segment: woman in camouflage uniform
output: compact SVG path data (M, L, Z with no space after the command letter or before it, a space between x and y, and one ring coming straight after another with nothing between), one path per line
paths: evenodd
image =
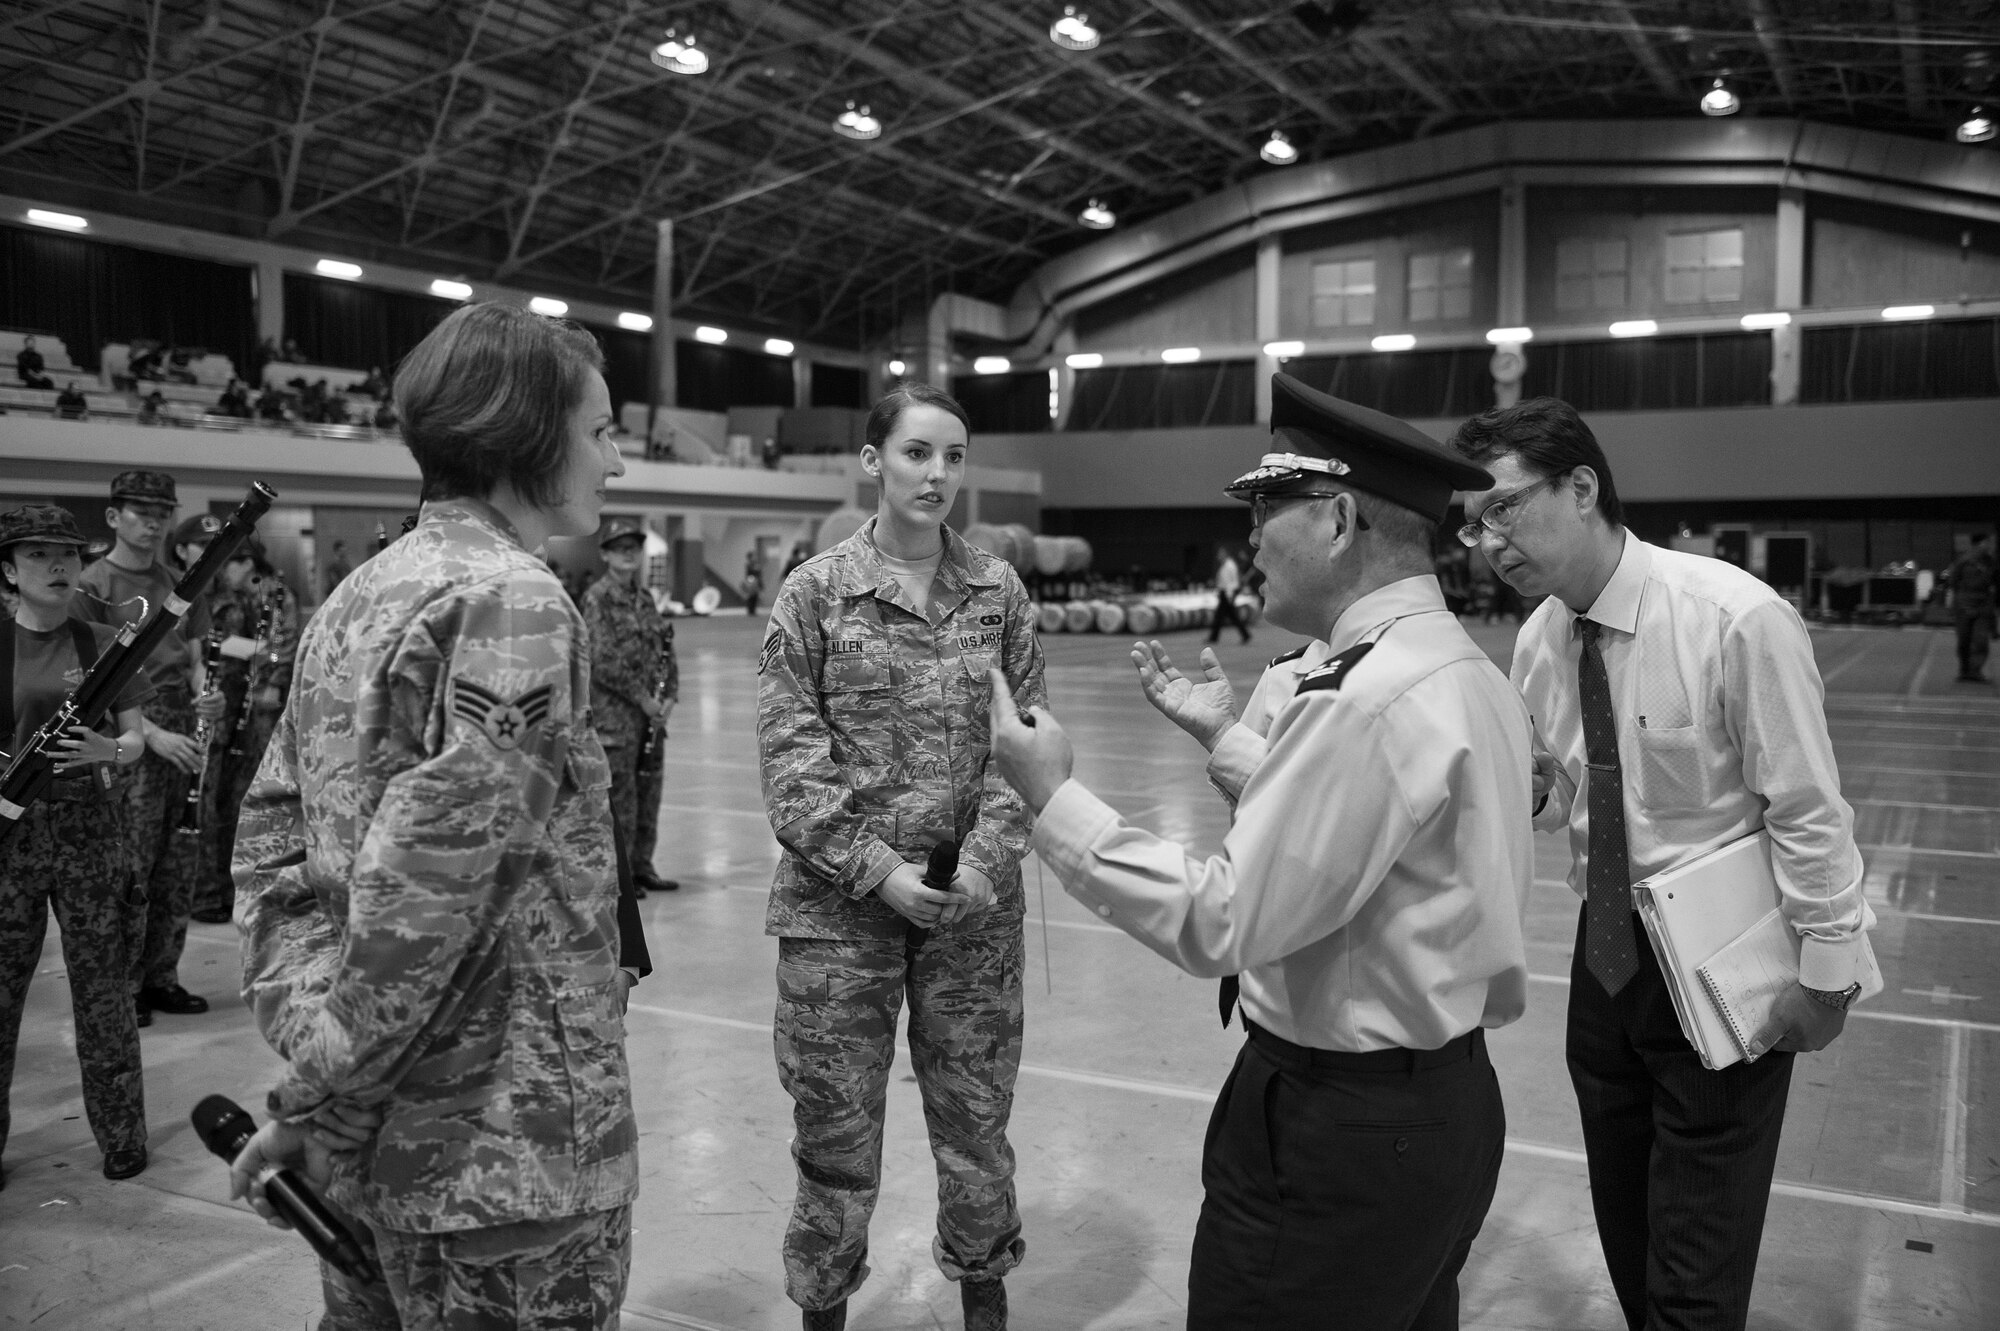
M780 937L775 1045L782 1084L795 1101L797 1198L784 1245L787 1290L810 1329L843 1327L847 1299L866 1277L867 1226L877 1197L886 1093L899 1010L908 995L910 1047L938 1172L939 1214L932 1255L947 1278L959 1282L968 1329L1005 1326L1004 1276L1024 1255L1006 1130L1022 1040L1023 901L1019 868L1030 826L1023 804L988 766L988 669L998 665L1026 707L1044 702L1043 661L1025 588L1005 562L970 546L943 524L964 476L969 427L962 407L939 389L916 384L887 396L870 414L862 462L881 487L876 517L856 535L802 565L782 584L760 659L759 733L765 803L783 852L772 890L766 932ZM959 846L956 876L943 891L924 885L926 858L943 842Z

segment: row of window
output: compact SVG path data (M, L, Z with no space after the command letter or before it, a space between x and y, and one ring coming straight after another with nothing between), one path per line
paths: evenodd
M1699 305L1738 302L1743 294L1743 232L1740 227L1668 234L1663 297L1667 305ZM1630 305L1630 247L1626 239L1581 237L1562 240L1557 245L1556 306L1559 311L1620 310ZM1469 246L1410 255L1407 266L1405 317L1410 324L1463 320L1471 318L1474 258ZM1315 328L1367 327L1376 323L1377 260L1362 257L1313 264L1311 321Z

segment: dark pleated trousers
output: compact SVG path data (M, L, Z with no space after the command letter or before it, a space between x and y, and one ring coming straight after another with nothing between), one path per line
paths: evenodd
M1566 1052L1582 1120L1593 1206L1606 1261L1627 1325L1635 1331L1738 1331L1746 1322L1794 1057L1776 1052L1714 1072L1706 1069L1682 1031L1650 942L1634 914L1639 971L1614 997L1584 967L1583 922L1580 915L1570 991Z

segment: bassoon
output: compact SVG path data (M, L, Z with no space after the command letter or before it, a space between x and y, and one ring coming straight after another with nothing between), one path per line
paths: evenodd
M201 767L190 783L176 831L194 836L201 831L201 812L215 727L212 721L198 716L193 739L201 757ZM206 638L203 656L204 672L203 699L218 692L222 636L219 630L211 630Z

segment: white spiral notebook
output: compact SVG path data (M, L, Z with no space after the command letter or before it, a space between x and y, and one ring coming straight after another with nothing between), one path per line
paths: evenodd
M1780 893L1771 868L1769 835L1761 830L1635 885L1634 895L1685 1034L1710 1070L1746 1060L1746 1050L1771 1017L1777 996L1798 981L1801 941L1780 913ZM1884 985L1865 934L1857 978L1863 986L1857 1001L1878 994Z

